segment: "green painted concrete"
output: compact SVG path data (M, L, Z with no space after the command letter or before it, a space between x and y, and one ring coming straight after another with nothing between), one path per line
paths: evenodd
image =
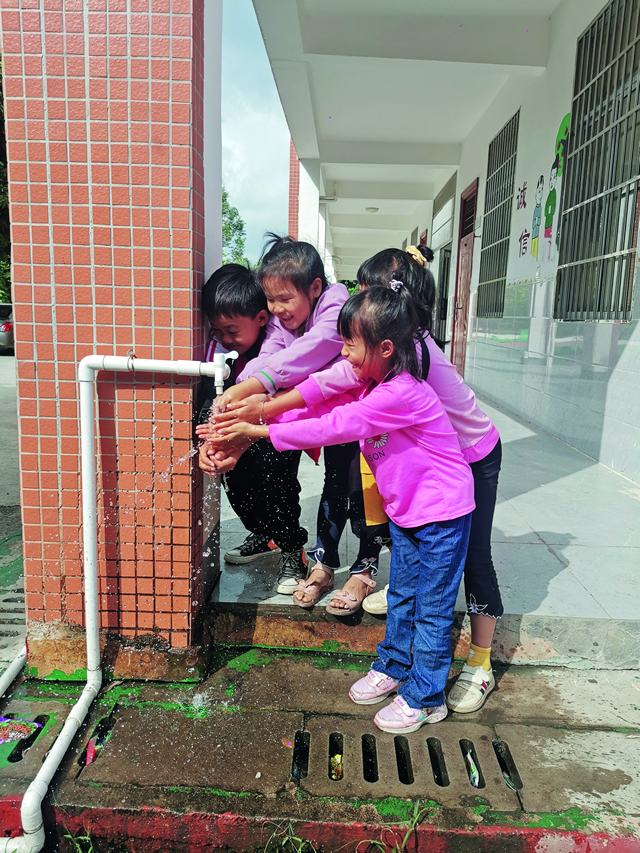
M0 744L0 770L10 764L8 760L9 756L19 741L14 741L3 744ZM42 738L57 721L57 717L54 713L49 713L47 722L43 725L38 737L38 739ZM30 719L27 717L22 715L21 719Z
M16 584L23 572L23 560L21 556L0 567L0 588L6 588L14 586Z
M253 647L242 653L231 657L225 656L224 664L218 657L215 664L220 664L217 668L213 666L211 670L214 673L225 667L245 674L253 667L264 667L276 660L289 659L298 662L308 662L318 670L339 669L360 672L368 672L374 656L364 656L360 653L346 652L342 649L333 649L326 652L295 650L280 651L272 650L267 650L261 647ZM343 658L337 658L335 654L343 654ZM343 644L333 644L339 646Z
M48 681L68 681L79 682L87 680L87 672L85 668L78 669L71 673L66 673L60 670L55 670L47 676L40 676L36 667L28 667L28 677Z

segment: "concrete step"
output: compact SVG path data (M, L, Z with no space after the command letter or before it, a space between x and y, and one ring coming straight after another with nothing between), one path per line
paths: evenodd
M637 669L640 665L640 621L543 615L507 614L498 621L493 643L492 657L496 662L522 664L561 666L583 669ZM372 615L362 611L348 617L336 617L326 613L326 608L317 606L310 611L291 605L267 604L251 604L239 602L213 602L209 607L208 619L214 643L242 646L255 645L284 649L288 648L328 650L347 650L375 655L377 644L384 639L386 617ZM455 613L452 642L455 657L466 658L470 640L469 616L459 611Z

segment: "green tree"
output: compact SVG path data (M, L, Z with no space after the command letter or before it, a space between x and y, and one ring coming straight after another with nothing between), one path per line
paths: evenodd
M224 263L234 262L249 265L244 253L246 236L245 225L236 207L230 205L227 191L223 184L222 191L222 250Z
M10 235L7 172L5 128L4 121L4 106L1 87L0 90L0 302L11 302L10 257ZM2 78L2 60L0 56L0 82Z

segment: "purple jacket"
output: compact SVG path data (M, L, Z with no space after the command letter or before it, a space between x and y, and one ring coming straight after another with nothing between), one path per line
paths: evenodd
M469 463L481 460L493 450L499 438L499 432L486 414L479 408L473 391L463 380L452 363L437 345L431 336L426 336L425 340L430 356L430 367L427 381L439 398L457 434L464 457ZM317 384L324 399L336 394L358 387L360 382L348 362L342 359L327 369L312 376L311 380ZM307 404L311 398L307 396L309 385L305 383L299 390ZM421 347L417 346L418 355L421 359ZM313 388L310 393L313 398Z
M256 377L271 394L279 389L293 387L314 373L327 367L339 357L344 342L337 331L337 319L343 304L349 297L346 287L339 283L331 283L320 295L306 324L304 334L298 337L298 330L289 331L273 315L269 320L265 339L258 356L249 363L238 377L238 382Z
M400 527L411 528L439 521L451 520L468 514L475 508L473 477L460 449L457 436L435 392L425 383L405 373L373 387L360 383L356 389L324 399L318 386L311 378L305 385L305 399L309 400L310 407L289 412L269 425L269 436L276 450L303 449L320 445L329 445L359 440L362 453L371 467L388 517Z

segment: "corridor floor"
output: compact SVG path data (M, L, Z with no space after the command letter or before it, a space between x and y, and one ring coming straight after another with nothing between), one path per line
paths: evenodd
M640 598L640 486L486 400L480 402L501 432L504 451L493 535L493 552L505 608L505 616L544 620L570 617L591 623L601 620L626 623L626 654L635 655L640 645L637 605ZM291 597L272 594L279 563L273 559L240 567L225 564L214 598L226 602L291 604ZM310 544L315 540L315 513L323 481L323 468L304 456L301 465L303 523L308 528ZM242 541L245 530L224 499L222 510L222 553ZM343 578L356 553L356 541L349 530L342 543ZM388 581L389 553L382 554L379 586ZM457 609L465 609L460 594Z

